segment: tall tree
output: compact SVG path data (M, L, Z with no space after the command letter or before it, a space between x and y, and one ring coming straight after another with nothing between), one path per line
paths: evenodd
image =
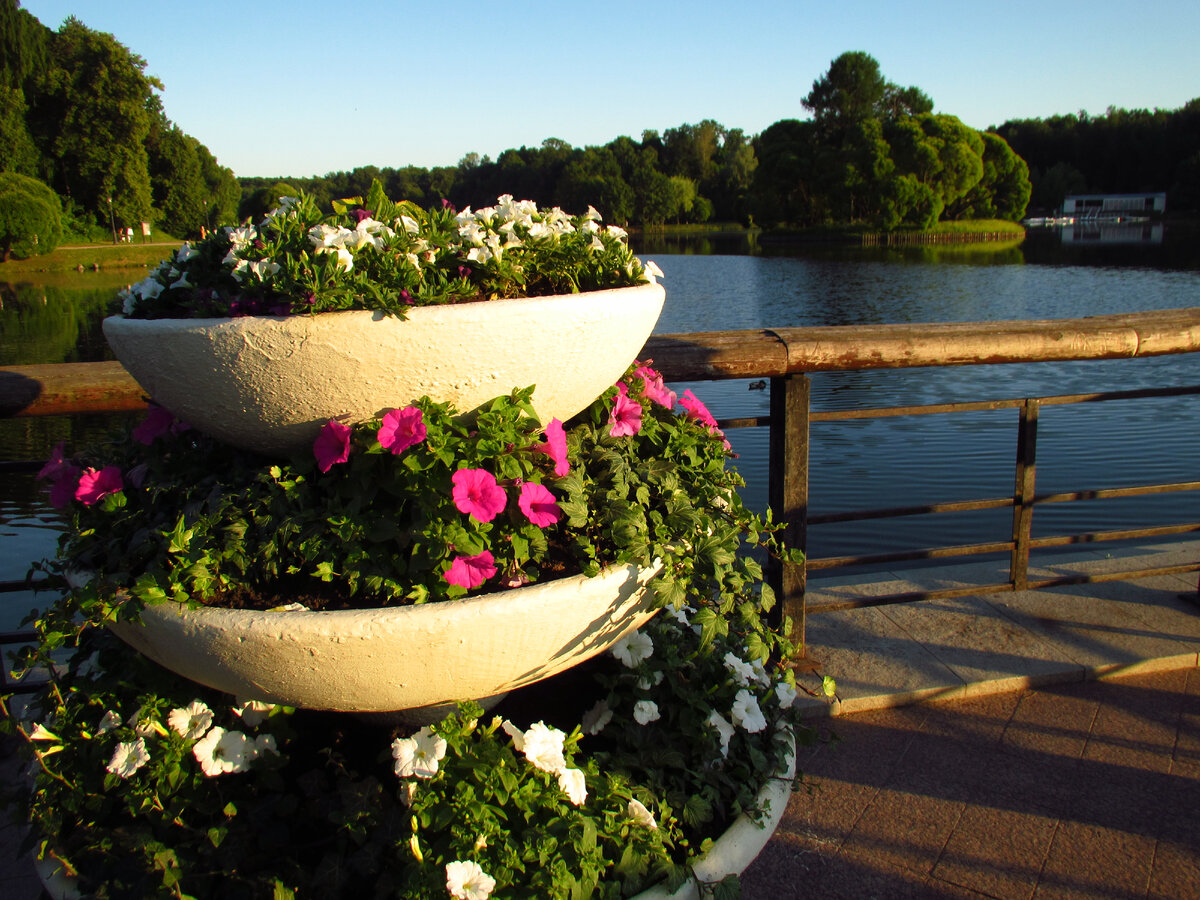
M54 65L31 111L32 130L51 158L52 187L105 219L110 209L118 224L132 224L150 219L152 197L146 144L156 100L151 92L162 84L144 73L146 62L118 42L112 35L93 31L73 17L66 20L51 42Z

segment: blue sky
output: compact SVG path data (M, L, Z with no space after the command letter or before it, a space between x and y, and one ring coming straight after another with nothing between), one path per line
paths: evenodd
M192 4L147 0L23 0L21 5L51 29L73 14L92 29L108 32L147 61L146 72L162 80L165 114L241 176L314 175L361 166L452 165L469 152L495 156L505 148L537 145L550 136L580 147L709 118L754 135L780 119L806 117L800 101L837 55L849 50L864 50L879 60L884 76L897 84L918 86L932 98L936 108L980 129L1013 119L1116 107L1173 109L1200 95L1200 2L1193 0L1030 2L811 0L575 2L432 2L221 0Z

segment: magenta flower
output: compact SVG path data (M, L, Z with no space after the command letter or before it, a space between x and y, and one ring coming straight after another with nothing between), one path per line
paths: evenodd
M349 459L351 427L334 420L329 420L321 430L313 445L313 451L318 463L319 469L323 472L328 472L333 465L345 462Z
M159 437L170 432L175 422L173 414L163 407L156 404L151 403L148 415L132 432L132 437L141 444L148 446Z
M716 431L718 427L716 421L702 401L695 397L692 391L688 388L678 400L687 412L687 417L696 421L708 427L710 431Z
M75 468L64 457L64 442L59 441L53 449L50 458L40 471L36 477L41 480L58 480L62 472L68 469Z
M397 455L409 448L425 440L427 433L422 412L418 407L410 406L403 409L393 409L383 416L378 433L378 439L382 447Z
M644 364L635 369L635 374L641 378L643 383L642 394L653 402L668 409L673 409L676 402L677 396L675 392L668 389L665 385L661 374Z
M609 421L611 427L608 434L615 437L636 435L641 429L643 411L640 403L628 397L626 386L622 383L618 385L619 391L610 414Z
M469 590L479 586L496 574L497 569L494 563L494 558L489 550L473 556L457 556L444 574L444 578L449 584L463 587Z
M74 498L79 481L80 469L72 464L65 464L53 477L49 495L50 504L58 509L65 509Z
M98 471L93 468L85 469L80 478L73 497L88 506L92 505L109 495L122 491L124 487L120 470L117 466L109 465Z
M558 418L552 418L545 428L544 432L546 440L544 445L536 449L550 456L554 462L554 472L556 476L563 477L569 472L570 466L569 462L566 436L563 424Z
M520 492L518 503L520 509L532 523L540 528L544 528L558 522L561 517L561 511L552 492L540 483L525 482L520 485Z
M497 483L493 475L482 469L459 469L452 476L453 485L452 496L455 505L460 512L469 514L481 522L489 522L505 508L507 500L505 492Z
M724 448L728 451L732 449L730 443L725 437L724 433L720 430L716 421L702 401L695 397L689 388L678 400L687 412L687 417L696 421L705 426L711 434L722 439Z

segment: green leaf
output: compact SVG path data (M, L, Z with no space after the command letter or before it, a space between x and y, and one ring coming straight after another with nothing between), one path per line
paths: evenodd
M832 697L836 694L837 686L834 677L825 674L822 681L822 688L823 692L826 697Z

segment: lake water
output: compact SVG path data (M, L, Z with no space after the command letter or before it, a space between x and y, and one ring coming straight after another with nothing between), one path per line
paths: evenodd
M1194 233L1168 228L1162 240L1087 244L1054 232L1034 233L1020 246L907 250L754 246L742 240L645 241L634 249L663 268L667 299L657 333L816 325L1058 318L1200 305L1200 257ZM1012 495L1016 411L1004 411L814 424L810 454L810 513ZM1200 398L1174 398L1043 409L1038 438L1038 491L1061 491L1200 479ZM813 409L901 405L1200 384L1200 354L1143 360L816 374L813 378ZM123 284L141 276L133 273L88 273L0 290L0 365L111 359L99 330L105 302ZM849 523L811 528L809 551L814 556L885 552L954 543L1008 539L1012 516L1001 510L869 523ZM7 475L0 487L0 581L22 578L30 560L52 553L58 523L30 474ZM1035 517L1035 535L1131 527L1197 519L1197 496L1186 494L1044 506ZM43 459L58 439L75 447L108 430L113 416L0 421L0 459ZM767 414L769 399L746 381L673 385L692 388L719 417ZM766 506L767 436L762 428L730 432L751 506ZM32 601L26 594L0 597L0 628L14 626Z

